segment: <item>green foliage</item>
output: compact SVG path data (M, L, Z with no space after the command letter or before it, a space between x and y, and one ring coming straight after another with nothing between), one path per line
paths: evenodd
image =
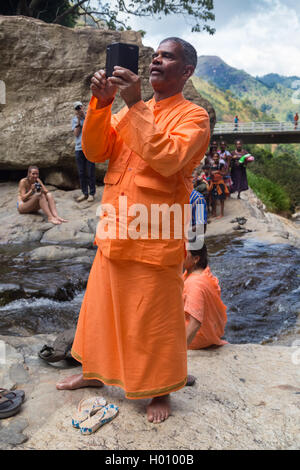
M62 24L68 26L74 26L77 16L91 17L95 25L104 23L111 29L116 29L120 30L129 29L128 21L130 16L143 17L150 17L162 15L180 15L185 16L192 20L191 31L201 32L203 29L213 35L215 31L209 23L215 21L213 0L133 0L135 1L117 0L109 2L105 0L67 0L11 0L8 2L1 2L0 10L0 14L5 15L22 15L41 19L47 22Z
M273 212L280 213L285 213L289 212L290 208L290 200L284 189L277 184L270 180L265 177L256 175L251 171L247 169L247 174L249 186L250 186L257 196L266 206L268 210Z
M233 95L233 93L229 90L224 91L212 84L194 75L192 79L194 85L197 91L212 104L215 110L217 118L217 121L232 122L235 115L238 114L239 118L241 122L261 121L270 121L273 119L254 107L248 99L243 101Z
M293 149L289 149L289 153L283 153L283 150L289 145L286 145L272 153L264 148L256 146L247 146L247 150L251 152L255 157L255 162L251 164L251 174L256 177L264 179L253 180L256 190L260 190L264 194L264 198L268 200L268 204L264 201L267 207L272 206L272 210L279 212L288 210L294 212L296 206L300 205L300 164L297 156L293 151ZM274 198L275 185L278 189L278 199ZM265 183L265 179L274 185L273 189L270 184ZM269 196L267 192L267 187L270 192ZM287 209L287 201L289 201ZM251 183L249 183L252 188Z
M74 9L67 14L66 13L72 5L68 0L26 0L22 1L18 0L11 0L8 2L2 2L0 8L0 14L5 15L22 15L37 18L48 23L53 23L57 18L61 16L61 20L56 22L64 26L73 27L79 14L78 8Z
M286 121L288 114L288 120L290 120L292 115L299 110L299 105L293 102L293 95L296 91L292 87L294 82L299 82L299 78L295 77L284 77L274 74L260 78L254 77L242 70L239 70L226 64L223 60L215 56L200 56L198 59L198 65L195 74L206 81L215 85L221 91L230 90L235 98L242 100L245 106L250 105L263 113L268 113L270 120Z

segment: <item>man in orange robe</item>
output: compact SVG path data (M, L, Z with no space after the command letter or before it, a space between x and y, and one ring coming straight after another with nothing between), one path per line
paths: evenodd
M94 162L109 161L101 207L110 204L115 214L104 213L98 227L95 241L98 249L90 275L78 322L72 353L82 364L84 373L69 377L57 384L57 389L70 389L107 384L123 387L127 399L152 398L147 410L148 420L156 424L164 420L170 415L169 394L184 387L187 376L187 348L182 294L183 290L182 268L185 252L184 237L177 238L172 230L168 239L163 237L161 223L158 221L159 237L130 237L128 224L133 221L133 213L124 214L120 208L125 202L129 206L140 204L150 215L153 205L182 206L189 203L189 196L192 190L192 173L202 160L209 143L209 118L205 110L183 98L182 91L186 80L193 74L197 60L197 53L190 44L178 38L168 38L161 43L153 56L150 66L150 82L154 90L154 97L146 103L142 101L140 78L129 70L116 66L112 77L106 78L104 71L95 72L91 87L93 96L90 102L83 129L82 146L87 159ZM120 112L112 116L111 106L118 89L126 105ZM108 238L101 236L100 224L104 221L117 224L117 237L108 230ZM149 234L154 227L149 221Z

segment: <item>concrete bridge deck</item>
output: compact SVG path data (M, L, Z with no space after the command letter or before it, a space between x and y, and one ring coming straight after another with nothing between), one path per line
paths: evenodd
M223 139L228 143L234 143L237 139L241 139L245 144L264 144L271 143L269 144L292 143L300 143L300 125L295 128L294 122L247 122L245 123L240 123L237 125L233 123L217 123L211 138L220 140Z

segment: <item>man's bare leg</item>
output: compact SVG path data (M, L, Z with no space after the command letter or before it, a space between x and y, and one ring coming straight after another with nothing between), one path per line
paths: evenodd
M214 218L216 217L216 202L215 200L212 204L212 210L211 217Z
M81 388L90 387L101 387L105 384L99 380L89 379L84 379L83 374L77 374L68 377L61 381L56 384L56 388L59 390L73 390Z
M58 215L56 206L55 201L51 193L47 193L46 196L46 198L48 202L49 208L52 214L58 221L63 222L67 222L67 220L62 218Z
M170 395L163 395L165 396L157 397L153 398L150 403L147 407L147 415L148 421L153 423L154 424L158 424L166 420L169 416L171 412L170 399Z
M221 209L221 214L216 218L219 219L220 219L224 217L224 200L222 200L220 201Z

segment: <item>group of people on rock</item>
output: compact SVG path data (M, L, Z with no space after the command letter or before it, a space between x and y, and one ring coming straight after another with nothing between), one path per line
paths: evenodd
M221 141L219 145L216 141L212 142L208 151L205 157L204 164L201 168L196 170L194 176L194 189L203 195L206 202L207 210L211 217L223 218L224 213L225 200L233 193L238 192L238 196L239 200L241 192L248 189L247 172L246 174L247 159L243 158L249 153L243 147L242 140L237 140L235 144L235 148L232 153L227 149L227 145L225 141ZM220 201L220 215L217 217L217 202Z

